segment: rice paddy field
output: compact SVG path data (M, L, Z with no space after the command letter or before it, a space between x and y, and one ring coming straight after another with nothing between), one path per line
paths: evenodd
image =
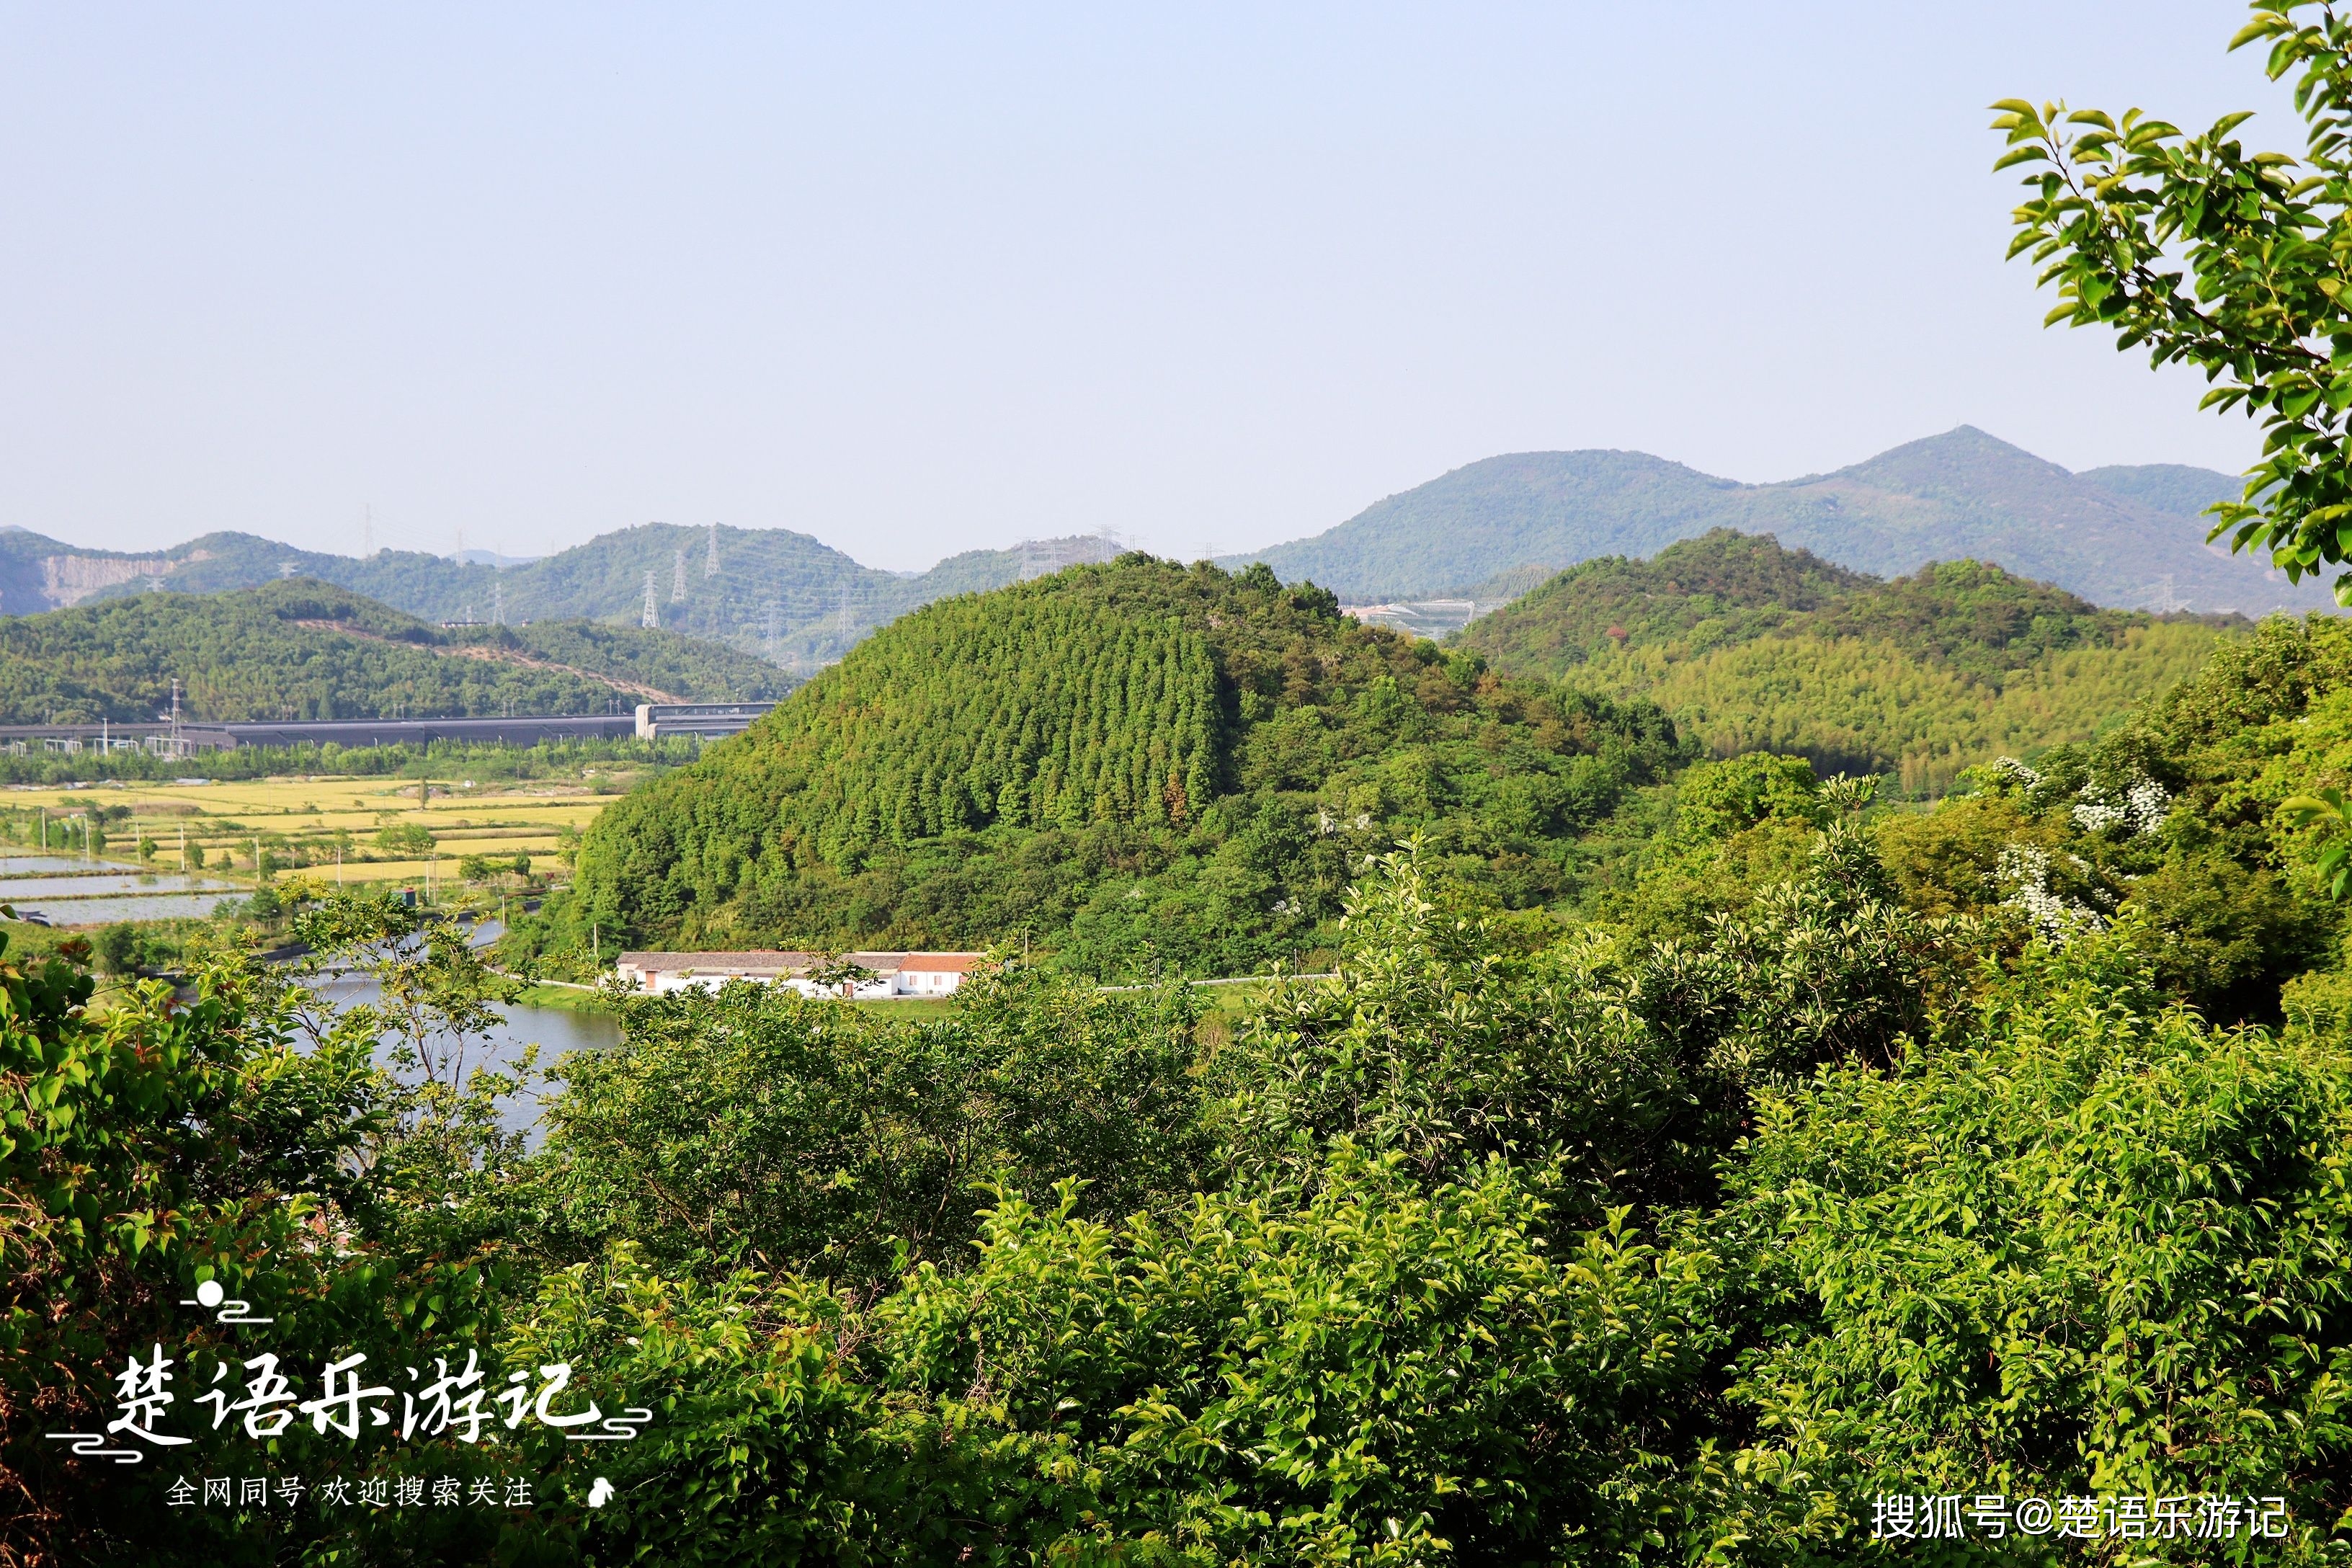
M252 885L260 858L278 875L298 874L324 884L426 886L457 880L463 858L528 856L535 874L559 876L558 844L585 827L614 795L598 792L593 779L490 781L305 776L245 781L112 782L63 786L13 786L0 793L0 816L12 841L0 853L20 864L0 870L0 900L35 907L60 924L201 912L213 901ZM26 896L12 900L12 882Z

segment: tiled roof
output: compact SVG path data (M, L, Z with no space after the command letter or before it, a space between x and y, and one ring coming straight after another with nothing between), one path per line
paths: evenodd
M779 971L806 967L816 962L816 955L803 952L751 951L747 952L631 952L621 954L619 963L638 968L671 972L691 969L750 969Z
M619 955L620 965L667 973L724 972L785 973L814 968L825 959L824 954L795 951L747 951L740 952L627 952ZM845 961L881 974L906 969L930 972L967 973L986 955L980 953L938 953L895 952L859 952L840 955Z

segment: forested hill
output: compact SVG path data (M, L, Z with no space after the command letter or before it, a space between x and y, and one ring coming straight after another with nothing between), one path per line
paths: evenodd
M605 941L820 947L971 946L1026 942L1099 974L1137 974L1156 965L1234 973L1318 949L1331 939L1344 886L1365 857L1412 834L1507 905L1562 898L1576 879L1574 839L1632 786L1657 779L1682 756L1672 728L1653 708L1494 678L1477 659L1346 619L1325 591L1285 587L1263 566L1237 575L1133 556L927 607L885 629L740 738L614 805L588 835L579 858L577 902L559 918L596 922Z
M2236 617L2164 617L2099 608L2063 590L1971 561L1938 563L1891 581L1842 569L1765 537L1722 530L1667 547L1648 562L1614 557L1582 563L1462 631L1454 641L1510 675L1558 679L1617 698L1645 696L1675 716L1696 739L1721 755L1760 747L1807 755L1824 769L1892 773L1913 794L1938 791L1971 763L2093 736L2137 704L2192 675L2220 639L2242 634L2248 624Z
M297 579L250 591L203 595L152 592L36 616L0 617L0 722L150 721L169 708L172 679L182 680L184 714L199 720L235 721L604 712L647 700L744 700L781 697L793 682L782 671L759 660L673 634L564 622L444 630L339 588Z
M2323 584L2293 584L2261 556L2230 556L2207 549L2201 507L2241 488L2229 475L2176 465L2105 468L2077 474L1966 425L1835 471L1770 484L1742 484L1641 453L1612 451L1532 452L1485 458L1377 503L1336 528L1257 553L1285 577L1309 576L1355 603L1468 594L1531 564L1555 570L1612 553L1640 557L1719 527L1769 534L1843 567L1891 575L1911 573L1927 562L1975 559L2063 587L2100 605L2263 613L2274 608L2332 608Z

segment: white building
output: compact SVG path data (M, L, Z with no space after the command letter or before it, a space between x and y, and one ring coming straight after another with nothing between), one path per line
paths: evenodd
M624 952L616 963L616 972L635 989L657 995L690 987L709 990L736 980L788 986L805 996L843 996L856 1000L949 996L958 990L965 978L986 956L979 952L866 952L833 955L804 952L753 951L750 952ZM866 977L824 986L809 977L813 970L844 963L866 972Z

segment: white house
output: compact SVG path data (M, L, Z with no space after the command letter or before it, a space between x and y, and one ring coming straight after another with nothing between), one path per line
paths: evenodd
M616 963L616 972L635 988L657 995L690 987L710 990L734 980L788 986L805 996L845 996L856 1001L951 995L986 955L979 952L851 952L835 956L806 952L753 951L750 952L624 952ZM809 977L812 971L839 961L868 972L868 978L823 987Z

